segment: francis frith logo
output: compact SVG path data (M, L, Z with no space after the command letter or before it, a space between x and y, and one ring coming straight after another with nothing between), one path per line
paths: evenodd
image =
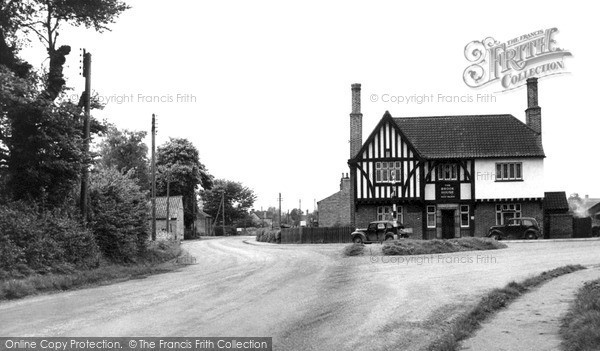
M556 74L565 73L564 57L572 55L569 51L559 48L554 37L558 31L557 27L548 29L540 30L520 36L502 43L490 37L480 41L473 41L465 46L465 58L471 63L465 70L463 74L464 83L473 88L482 87L497 82L501 84L503 90L510 90L523 84L530 77L541 77Z

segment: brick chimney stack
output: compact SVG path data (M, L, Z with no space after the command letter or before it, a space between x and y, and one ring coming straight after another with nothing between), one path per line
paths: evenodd
M538 93L537 78L528 78L527 81L527 90L528 108L525 110L526 114L526 124L540 135L541 138L542 130L541 109L538 105Z
M354 158L362 146L362 124L361 101L361 84L357 83L351 85L352 95L352 111L350 115L350 158Z

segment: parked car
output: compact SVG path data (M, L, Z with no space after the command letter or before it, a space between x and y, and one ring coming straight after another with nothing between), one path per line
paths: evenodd
M351 233L352 242L357 243L364 243L381 242L385 240L395 240L408 237L408 233L404 232L404 226L396 221L375 221L370 223L366 229L357 229Z
M538 239L540 236L540 228L536 219L529 217L523 217L521 218L513 218L508 220L508 222L503 225L499 225L490 227L488 237L498 240L509 239Z

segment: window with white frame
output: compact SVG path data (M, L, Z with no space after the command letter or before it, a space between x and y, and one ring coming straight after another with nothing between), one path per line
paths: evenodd
M441 180L457 180L458 176L457 169L457 165L448 163L446 164L440 164L438 167L438 179Z
M402 206L395 206L396 210L395 212L394 210L394 206L378 206L377 209L377 219L378 221L385 220L395 220L400 223L403 223L403 215Z
M505 162L501 163L496 163L496 181L514 181L523 180L522 162Z
M469 206L467 205L461 205L460 207L461 223L461 227L469 227L470 223L470 219Z
M376 182L387 182L392 183L400 181L401 163L398 161L393 161L389 162L376 162L375 166L376 174Z
M514 218L521 218L521 204L496 204L496 225L502 225L507 224L509 219Z
M430 228L435 228L436 226L436 206L427 206L427 227Z

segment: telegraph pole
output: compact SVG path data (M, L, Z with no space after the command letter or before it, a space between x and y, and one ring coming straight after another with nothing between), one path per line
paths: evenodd
M84 111L83 142L85 163L84 163L82 171L80 201L80 210L84 223L86 223L88 218L88 194L89 172L87 161L89 155L90 133L90 114L91 82L91 54L84 49L83 52L83 75L85 79L84 106Z
M222 206L222 224L223 236L225 236L225 208L224 195L225 191L222 191L222 200L221 198Z
M281 221L281 203L282 199L281 197L281 193L279 193L278 204L279 202L279 226L281 227L282 222Z
M167 184L166 203L166 230L168 234L170 231L169 221L170 219L170 184L171 178L170 180L170 175L168 172L167 177Z
M155 144L155 137L156 133L155 122L155 114L152 114L151 141L151 177L151 184L152 182L151 191L151 200L152 224L151 233L152 241L156 241L156 179Z

